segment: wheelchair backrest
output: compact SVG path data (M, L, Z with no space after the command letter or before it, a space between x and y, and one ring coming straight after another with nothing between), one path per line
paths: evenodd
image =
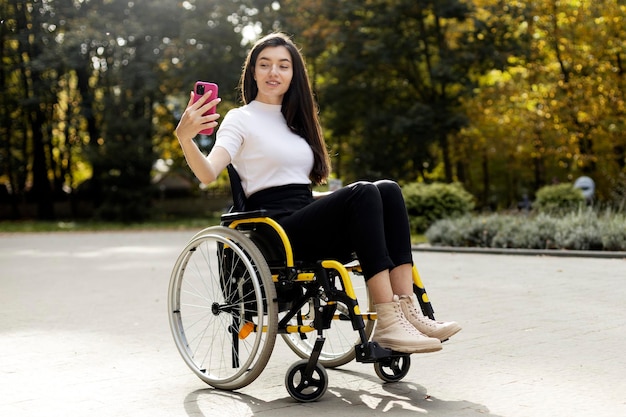
M232 212L241 212L245 211L246 199L245 193L243 187L241 183L241 179L238 173L232 164L229 164L227 167L230 183L232 196L233 200L233 206L231 209Z
M239 225L238 229L246 233L249 237L261 251L270 268L275 267L284 267L286 262L286 253L284 245L280 237L270 225L261 223L252 223ZM241 183L241 179L238 173L231 163L227 167L230 183L233 202L229 216L239 213L238 218L245 218L246 214L246 197ZM249 217L258 217L257 211Z

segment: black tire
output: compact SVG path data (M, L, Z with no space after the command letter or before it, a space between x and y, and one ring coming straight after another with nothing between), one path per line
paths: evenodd
M185 362L200 379L213 387L229 390L241 388L255 380L265 367L272 353L276 337L278 321L275 288L267 263L258 249L250 239L238 231L222 226L214 226L197 233L183 250L175 263L170 280L168 296L168 312L171 331L178 350Z
M377 375L386 382L397 382L403 379L407 375L410 368L410 357L406 354L401 356L393 356L378 362L374 363L374 368Z
M313 374L309 380L304 380L303 376L308 364L308 360L300 360L292 365L288 370L285 379L285 385L291 397L300 402L310 402L315 401L322 397L326 391L328 386L328 376L326 371L322 365L317 362Z

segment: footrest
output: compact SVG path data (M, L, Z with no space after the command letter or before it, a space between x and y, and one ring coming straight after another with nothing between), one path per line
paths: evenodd
M391 350L391 349L381 347L377 342L371 341L366 344L359 344L355 346L356 356L356 361L363 363L375 363L391 357L408 356L408 354Z

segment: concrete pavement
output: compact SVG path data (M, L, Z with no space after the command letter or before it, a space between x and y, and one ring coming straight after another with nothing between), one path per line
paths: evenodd
M626 260L540 256L516 256L464 253L414 252L414 257L439 318L459 320L464 329L445 344L441 352L413 356L410 373L399 383L383 384L370 365L353 362L337 370L328 370L329 388L320 401L303 405L293 401L283 386L287 366L299 359L278 339L271 361L257 381L237 392L216 391L195 377L179 357L169 331L166 304L168 277L178 253L193 232L175 232L0 234L0 417L133 416L317 416L321 415L366 416L501 416L505 417L582 416L607 417L626 416Z

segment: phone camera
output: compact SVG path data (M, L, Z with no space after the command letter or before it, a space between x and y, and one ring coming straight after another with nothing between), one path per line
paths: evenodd
M200 95L203 95L205 92L205 86L201 84L198 84L196 88L196 93Z

